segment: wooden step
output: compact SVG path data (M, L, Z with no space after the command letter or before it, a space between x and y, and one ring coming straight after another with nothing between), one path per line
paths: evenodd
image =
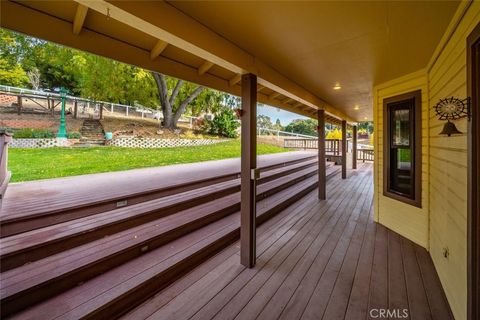
M7 291L2 292L5 303L14 304L19 299L23 301L31 301L26 295L44 297L55 289L61 290L66 287L70 287L107 270L113 265L118 265L176 238L223 217L240 209L240 197L238 193L223 198L152 222L99 240L52 257L35 262L2 274L2 281ZM266 193L275 191L275 197L278 197L280 183L273 181L259 187L259 199ZM317 172L311 169L309 173L300 172L281 179L292 181L299 181L311 176ZM28 278L24 282L19 280L28 274ZM274 205L274 210L279 210L283 207ZM284 187L292 184L282 182ZM283 202L284 197L280 195L279 199ZM103 252L98 248L104 248ZM91 252L87 258L86 255Z
M147 251L135 259L125 262L112 262L109 267L118 266L74 288L60 294L17 316L23 319L33 315L38 315L41 309L42 319L52 319L58 316L65 319L91 318L106 319L112 318L140 303L167 285L176 278L239 237L239 211L198 229L155 249L149 247ZM65 290L61 283L51 283L47 286L36 287L34 291L18 299L11 299L14 288L19 293L22 286L33 286L36 277L24 272L16 272L16 276L25 278L25 282L16 282L12 285L8 285L14 275L10 272L2 292L2 315L9 315L17 311L45 298L51 290ZM259 225L317 187L317 177L315 175L309 178L258 202L257 219ZM90 249L96 255L103 247L96 246ZM62 266L57 264L57 268L64 268L62 260ZM111 242L118 241L112 236ZM32 266L32 271L38 270ZM25 288L24 292L29 290Z
M0 259L2 260L1 271L6 271L19 266L103 237L191 207L240 191L239 179L230 181L142 203L135 205L81 218L7 237L1 240L2 248ZM297 166L284 171L274 170L263 174L264 176L259 179L258 199L264 198L316 173L316 162L314 167L310 165ZM279 173L288 174L272 183L271 177L280 177ZM239 207L239 202L234 205ZM304 169L298 172L299 168Z
M203 179L193 179L187 182L160 188L140 191L126 195L120 194L116 196L115 193L91 202L80 202L74 205L67 203L52 210L47 204L44 209L31 214L23 213L21 215L9 214L0 218L0 237L5 237L59 223L107 211L113 210L119 207L128 206L155 199L191 190L221 182L239 178L239 172L233 172ZM313 161L317 157L311 156L290 161L277 163L265 166L260 168L261 175L271 170L280 169L290 166L293 168L303 162Z
M232 193L234 198L229 198L229 206L217 215L221 216L225 212L239 210L240 206L239 186L237 181L220 183L214 187L221 192L213 192L211 187L193 191L187 192L180 197L177 195L140 204L132 207L119 209L36 230L2 239L2 251L1 255L2 265L2 272L46 257L130 228L164 217L171 214L178 215L184 214L182 210L189 208L194 211L208 211L208 204L200 209L193 205L205 203L205 199L211 201L215 200L212 207L217 209L216 200ZM257 188L257 200L263 199L292 185L316 174L316 168L308 168L278 179L261 184ZM216 197L207 197L209 191ZM207 193L202 196L202 192Z

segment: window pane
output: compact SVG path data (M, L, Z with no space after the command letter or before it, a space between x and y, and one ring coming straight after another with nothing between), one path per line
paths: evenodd
M393 115L392 124L393 130L392 135L393 145L398 146L409 146L410 142L410 119L409 114L410 110L406 109L400 109L398 110L394 110Z
M410 170L411 168L411 150L409 149L397 149L397 169L406 170Z

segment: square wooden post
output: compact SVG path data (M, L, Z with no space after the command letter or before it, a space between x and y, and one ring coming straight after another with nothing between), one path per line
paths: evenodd
M250 268L255 266L256 260L256 180L257 176L256 161L256 116L257 90L257 79L256 75L250 74L244 74L241 81L242 89L241 133L241 226L240 230L241 240L241 264Z
M325 150L325 110L318 110L317 114L318 122L318 199L322 200L326 200L326 173Z
M357 126L355 125L354 124L353 129L352 150L352 169L357 169Z
M341 153L342 161L342 179L346 179L346 172L347 148L347 140L346 125L346 121L344 120L342 120L341 128L342 132L342 140L341 144L342 154Z

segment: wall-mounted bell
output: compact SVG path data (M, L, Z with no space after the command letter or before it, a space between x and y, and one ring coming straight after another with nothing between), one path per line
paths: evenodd
M449 121L447 121L444 126L442 132L441 130L440 134L450 136L453 134L463 134L456 128L455 124Z

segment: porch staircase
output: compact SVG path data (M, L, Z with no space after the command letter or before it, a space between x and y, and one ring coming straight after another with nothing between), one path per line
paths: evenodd
M123 199L113 198L79 207L43 213L13 221L2 221L0 292L1 318L10 317L17 319L77 319L81 318L102 319L116 318L144 301L209 257L239 238L240 218L240 189L239 172L162 189L135 194ZM261 224L312 191L317 187L317 157L306 157L302 159L262 167L257 185L257 224ZM341 168L327 162L327 179L338 173Z
M79 143L75 146L99 146L105 144L104 130L100 120L94 119L85 119L82 126L80 132L82 136Z

